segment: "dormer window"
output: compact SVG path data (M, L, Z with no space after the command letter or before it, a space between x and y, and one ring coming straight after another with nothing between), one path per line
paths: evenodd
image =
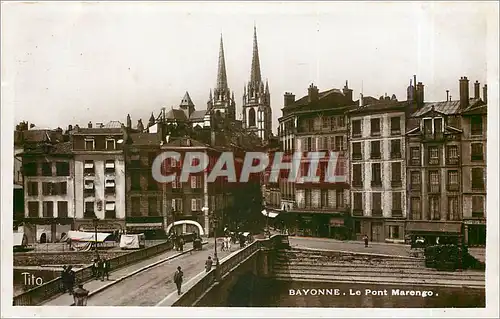
M444 131L444 119L440 117L435 117L437 118L424 118L422 121L422 128L421 128L425 136L432 136L438 134L442 134Z
M116 148L116 140L111 138L107 138L106 141L106 149L109 150L115 150Z
M85 141L85 150L95 150L95 139L91 138L86 138Z

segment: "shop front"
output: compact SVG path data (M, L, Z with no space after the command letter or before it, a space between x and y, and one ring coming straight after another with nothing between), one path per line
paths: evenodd
M486 219L469 219L464 221L464 229L465 243L469 246L486 246Z
M418 238L423 239L425 245L444 244L460 244L463 238L462 227L462 222L426 221L408 221L406 225L406 234L413 243Z
M385 222L385 242L392 243L404 243L405 241L405 225L406 221L404 220L396 220L386 219Z
M367 217L353 217L353 238L356 240L362 240L364 235L368 236L370 242L384 242L386 237L385 228L385 222L383 218L370 217L366 216Z
M116 240L120 234L124 233L126 228L126 223L125 219L100 219L96 220L92 219L80 219L75 221L75 227L74 225L75 230L83 232L94 232L96 231L102 233L113 233L115 240Z
M159 239L165 237L164 217L154 216L156 217L126 217L126 230L127 234L136 234L143 233L146 237L146 239Z
M294 233L299 236L332 238L343 239L347 239L349 235L349 227L347 227L346 216L343 212L317 211L306 212L296 211L287 212L291 218L288 218L287 228L290 230L290 234Z

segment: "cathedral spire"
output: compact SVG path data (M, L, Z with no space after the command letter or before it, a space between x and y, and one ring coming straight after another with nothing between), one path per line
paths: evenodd
M253 52L251 70L251 77L250 82L255 83L260 83L261 81L260 63L259 58L258 47L257 40L256 27L254 24L254 31L253 48Z
M221 33L220 44L219 56L218 67L217 80L217 84L216 88L222 91L227 89L228 88L227 77L226 71L224 54L223 41L222 35Z

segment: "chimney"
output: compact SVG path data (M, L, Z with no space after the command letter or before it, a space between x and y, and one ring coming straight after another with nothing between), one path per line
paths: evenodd
M459 83L460 104L460 108L465 108L469 106L469 80L465 76L460 78Z
M90 120L88 123L88 128L92 128L92 123Z
M449 90L446 90L446 101L449 101Z
M417 105L420 106L418 107L423 106L425 94L424 96L424 84L423 86L422 82L418 82L418 84L416 85Z
M104 126L104 124L102 123L96 123L96 128L103 128Z
M284 97L284 105L285 107L290 105L294 103L295 101L295 95L289 92L285 92Z
M363 100L364 98L362 93L360 93L359 103L359 107L363 107L364 106L364 102Z
M474 99L480 99L480 84L476 79L476 82L474 84Z
M68 132L71 132L73 130L73 126L72 125L68 125Z
M309 103L313 102L318 100L319 96L319 91L316 86L315 87L313 83L311 83L310 88L309 86L308 91Z
M483 87L483 102L486 103L487 103L487 87L486 83Z
M413 101L417 102L416 101L418 100L417 93L417 79L415 74L413 77Z
M348 82L346 79L346 83L343 89L343 93L346 97L348 100L348 101L352 102L353 101L352 98L352 94L353 90L348 88Z

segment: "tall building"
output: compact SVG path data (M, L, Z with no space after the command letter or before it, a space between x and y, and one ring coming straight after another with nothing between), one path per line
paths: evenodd
M74 157L74 180L75 186L74 190L75 202L75 229L83 231L93 231L95 227L94 221L97 217L97 227L99 231L113 232L117 231L121 232L125 231L125 164L123 152L124 129L119 121L112 121L105 125L96 122L95 128L89 121L88 128L75 127L71 133L71 140Z
M254 26L253 52L250 76L250 80L244 88L243 103L242 107L243 109L243 124L245 129L249 132L253 132L263 141L268 140L271 135L272 129L272 110L270 104L270 94L267 80L264 87L261 75L256 29Z
M297 101L292 93L285 93L284 100L283 116L279 119L279 128L278 132L283 152L291 154L295 151L302 152L306 157L308 152L332 152L338 159L334 172L328 171L327 159L320 162L319 169L321 178L319 182L305 182L303 176L308 174L310 162L307 158L303 158L298 179L294 181L287 181L287 174L281 174L279 181L281 196L282 210L287 212L279 214L289 221L288 227L291 231L313 236L346 238L349 232L349 186L348 178L349 174L348 160L349 156L347 139L348 131L346 112L354 103L352 99L352 90L348 88L347 83L343 90L335 89L320 92L312 83L308 90L308 94ZM324 180L324 176L332 176L336 178L333 182Z
M236 116L234 94L235 93L230 91L228 84L224 54L223 39L221 34L218 67L217 78L217 82L213 92L213 97L211 91L207 107L207 111L209 112L213 119L221 120L223 118L230 121L236 121Z
M417 83L417 111L411 114L407 135L407 174L409 182L407 195L409 216L406 227L407 234L411 236L421 236L432 242L439 240L440 244L446 241L456 241L462 238L477 243L485 242L485 200L486 196L485 179L486 111L486 103L479 98L478 87L474 98L469 98L469 85L467 77L462 77L459 82L460 100L449 100L438 102L424 102L424 92L422 83ZM464 227L464 221L468 228L466 233Z
M398 102L395 96L382 98L365 106L363 96L360 97L359 107L349 111L351 162L351 183L352 215L354 223L353 232L359 241L365 233L370 240L380 242L389 241L396 242L404 240L404 233L406 210L406 179L404 158L406 113L409 107L408 102Z

